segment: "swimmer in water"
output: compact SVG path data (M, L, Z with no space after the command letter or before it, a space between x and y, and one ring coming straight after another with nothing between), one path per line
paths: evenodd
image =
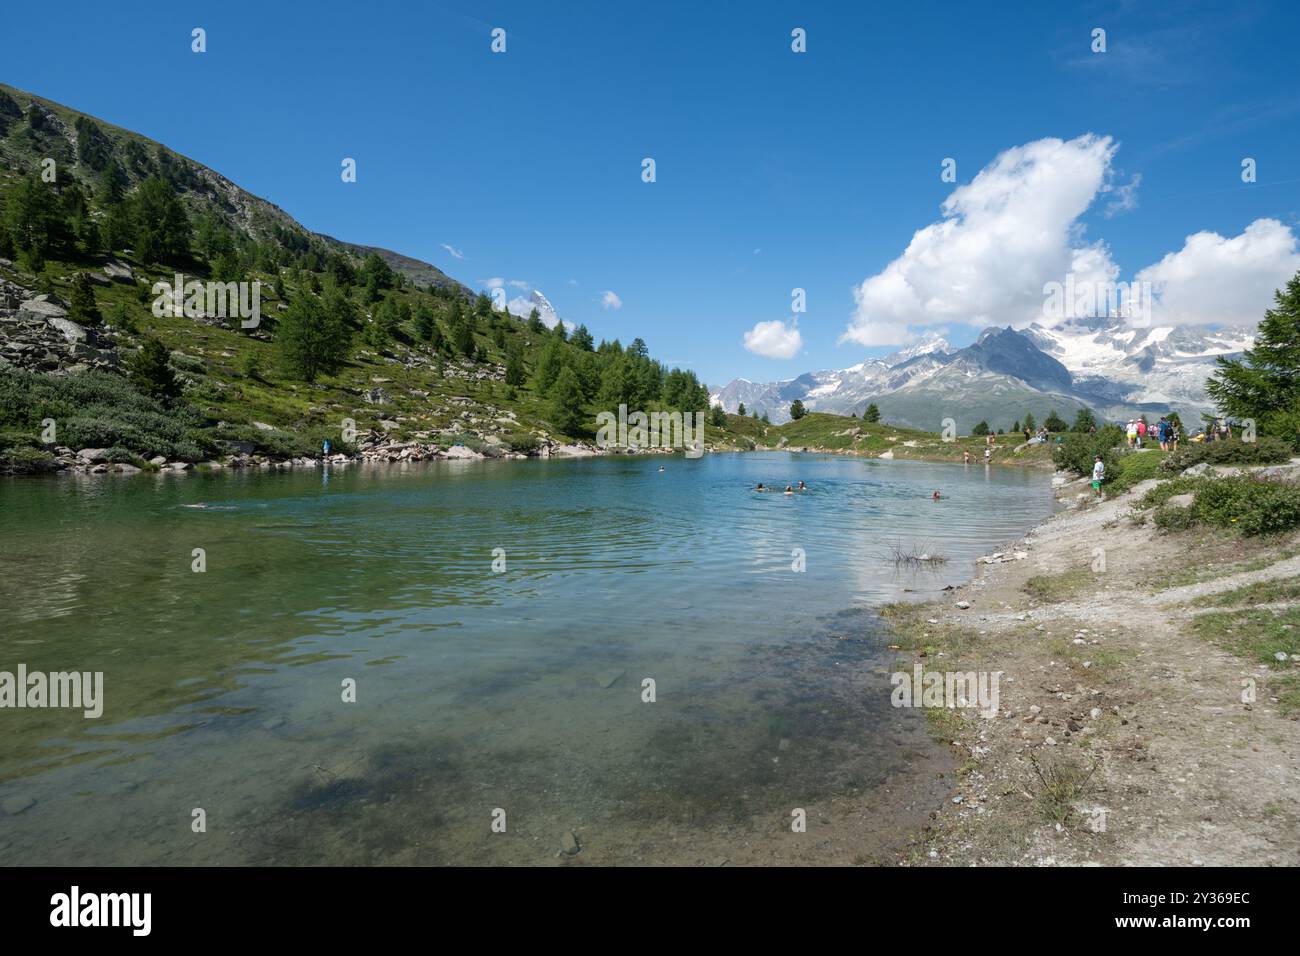
M661 465L658 469L659 472L663 472L665 471L665 467Z
M932 496L932 500L937 501L941 500L941 496L939 491L935 490Z
M798 490L803 491L807 490L804 481L800 480L798 484Z
M794 491L792 486L787 485L786 489L783 493L793 495Z
M761 482L757 484L757 485L755 490L761 492L767 490Z

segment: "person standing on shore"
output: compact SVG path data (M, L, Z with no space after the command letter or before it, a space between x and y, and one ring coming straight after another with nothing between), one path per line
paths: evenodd
M1092 474L1092 486L1098 498L1102 497L1101 485L1104 479L1105 466L1101 456L1096 456Z

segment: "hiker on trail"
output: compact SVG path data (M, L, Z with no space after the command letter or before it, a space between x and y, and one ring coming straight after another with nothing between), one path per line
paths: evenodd
M1137 423L1133 420L1129 420L1126 427L1127 446L1134 447L1137 437Z
M1180 431L1179 426L1173 422L1169 422L1170 430L1170 439L1171 451L1177 452Z
M1102 497L1101 485L1104 479L1105 466L1101 456L1096 456L1092 474L1092 486L1096 493L1096 497Z
M1170 424L1166 418L1162 416L1157 424L1156 428L1159 444L1162 451L1168 451L1169 432Z

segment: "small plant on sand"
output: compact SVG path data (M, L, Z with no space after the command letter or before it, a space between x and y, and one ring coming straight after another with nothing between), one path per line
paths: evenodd
M1031 754L1029 759L1040 786L1034 797L1034 808L1050 823L1063 825L1067 824L1074 813L1074 804L1084 796L1089 782L1099 764L1095 762L1087 768L1068 758L1058 757L1040 762L1039 758Z

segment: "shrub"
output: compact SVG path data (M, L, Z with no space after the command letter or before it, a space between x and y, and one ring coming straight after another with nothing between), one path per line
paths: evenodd
M1273 464L1285 462L1291 457L1291 448L1284 442L1271 436L1260 436L1256 442L1244 442L1237 438L1211 442L1187 443L1166 458L1162 468L1167 471L1181 472L1187 468L1202 463L1214 465L1243 464Z
M1108 476L1118 475L1120 458L1125 441L1124 434L1117 426L1109 425L1093 434L1083 433L1067 433L1053 449L1053 461L1057 468L1068 471L1080 476L1091 475L1095 457L1101 454Z
M1113 475L1113 480L1106 482L1106 491L1108 495L1118 495L1144 480L1160 477L1159 473L1162 466L1164 456L1155 450L1142 452L1120 452L1116 471Z
M1164 529L1183 529L1199 522L1224 528L1234 528L1246 535L1274 534L1300 527L1300 485L1294 482L1263 480L1252 475L1216 479L1180 479L1163 484L1144 497L1143 505L1161 505L1155 516L1155 524ZM1170 508L1164 505L1172 495L1188 493L1194 494L1193 503L1186 509Z

